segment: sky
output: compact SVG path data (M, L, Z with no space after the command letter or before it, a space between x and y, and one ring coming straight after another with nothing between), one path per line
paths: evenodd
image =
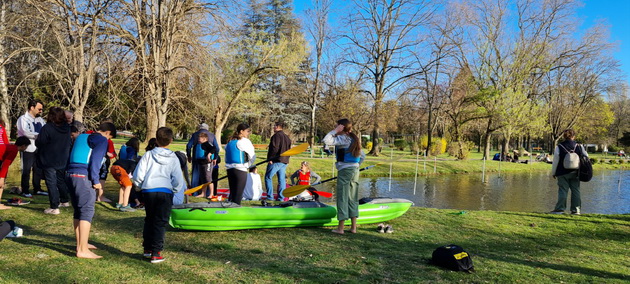
M618 44L618 50L614 53L614 57L620 62L620 67L625 75L625 81L630 82L630 0L582 0L583 6L577 10L577 16L582 22L581 30L585 30L593 26L598 20L605 20L609 26L610 36L610 41ZM304 18L304 11L311 7L313 0L294 0L294 6L296 15L300 18ZM333 0L333 13L337 12L349 4L349 0Z

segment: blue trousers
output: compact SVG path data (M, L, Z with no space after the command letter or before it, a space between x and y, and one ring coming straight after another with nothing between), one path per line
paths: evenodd
M272 164L268 165L265 175L265 184L267 192L267 195L269 198L273 198L273 183L272 178L277 174L278 178L278 182L279 186L278 195L279 198L283 199L282 191L286 188L286 170L287 164L281 163L282 162L277 162Z

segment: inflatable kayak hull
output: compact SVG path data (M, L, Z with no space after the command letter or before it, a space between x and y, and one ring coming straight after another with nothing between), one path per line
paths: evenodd
M294 227L335 226L339 223L336 219L336 208L319 202L302 202L296 203L292 206L284 207L277 206L271 207L252 207L240 206L232 203L208 202L177 205L171 210L170 225L175 228L188 230L215 231L273 228ZM359 205L359 213L358 224L367 224L387 221L403 215L413 203L405 199L378 198Z

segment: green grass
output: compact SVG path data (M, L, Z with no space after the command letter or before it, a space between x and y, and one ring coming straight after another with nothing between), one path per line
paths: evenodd
M108 204L98 204L90 241L99 247L100 260L84 260L73 257L75 240L71 226L72 220L71 209L63 208L61 215L51 216L41 213L47 206L47 197L37 196L32 204L1 212L3 219L13 219L26 232L23 238L3 240L0 244L0 283L11 283L273 283L315 282L324 283L382 283L386 282L409 283L483 283L629 283L630 273L627 258L630 253L630 215L605 215L591 214L579 216L508 212L472 211L459 215L457 211L414 207L405 215L389 222L395 229L394 234L378 234L375 229L376 225L361 225L358 234L333 235L328 228L293 228L216 232L193 232L168 229L164 254L167 260L159 264L151 264L142 258L141 236L144 212L124 213L116 211ZM451 272L428 264L431 254L436 247L453 243L463 246L473 257L476 273L471 274ZM114 183L108 182L108 194L110 198L115 194ZM5 198L13 196L5 193Z

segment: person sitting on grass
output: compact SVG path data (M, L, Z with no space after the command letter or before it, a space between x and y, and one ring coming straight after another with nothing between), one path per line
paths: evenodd
M165 260L161 253L163 249L166 227L168 223L173 203L174 193L186 190L186 183L177 157L174 152L166 148L173 142L173 132L170 128L162 127L156 131L156 137L157 147L143 155L138 164L133 175L133 180L134 184L142 189L146 213L143 235L144 258L150 258L151 263L158 263Z
M0 146L0 201L4 190L5 181L10 166L16 157L18 152L24 152L31 143L30 139L24 136L22 136L17 138L14 145L6 144ZM5 205L0 204L0 210L10 209L12 208Z
M243 194L243 200L248 200L257 201L261 199L262 195L262 182L261 177L258 173L257 167L255 166L251 168L250 167Z
M77 137L72 148L68 165L66 180L68 186L74 212L73 224L77 243L76 249L78 258L96 259L102 257L89 250L96 248L88 243L92 220L95 212L96 190L102 189L99 173L108 149L108 140L116 136L116 129L113 123L105 122L100 124L97 131L91 134L82 134Z
M308 162L304 161L301 164L300 169L295 172L290 176L292 185L307 185L314 184L318 183L321 179L321 177L313 171L312 171ZM312 199L312 196L308 190L306 190L301 193L292 199L304 199L302 200ZM312 184L311 179L316 179ZM297 183L295 182L297 178Z

